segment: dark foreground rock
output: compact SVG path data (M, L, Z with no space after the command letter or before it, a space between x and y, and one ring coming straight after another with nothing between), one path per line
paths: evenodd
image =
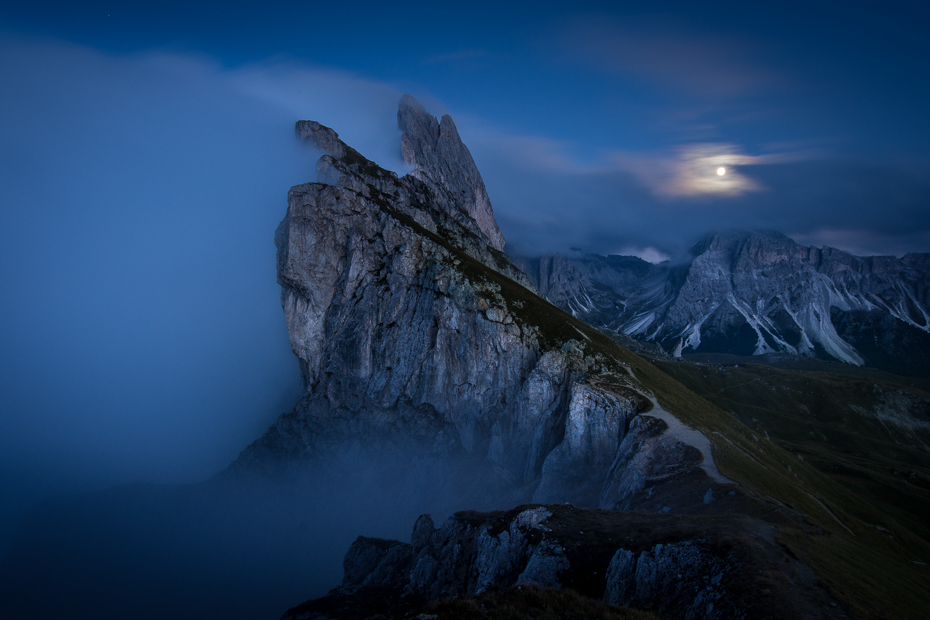
M380 616L399 619L429 608L440 610L439 600L450 606L445 617L454 617L452 601L481 608L481 601L499 594L533 587L535 592L566 589L583 598L599 600L607 610L621 606L655 613L667 618L698 619L775 618L838 618L846 615L810 571L779 544L774 525L754 518L733 516L689 517L578 509L567 505L525 505L503 513L459 512L436 529L429 514L418 518L409 543L360 536L345 555L343 583L327 596L290 609L283 617L288 620L323 618L377 618L371 607L381 600ZM485 605L486 617L499 617Z

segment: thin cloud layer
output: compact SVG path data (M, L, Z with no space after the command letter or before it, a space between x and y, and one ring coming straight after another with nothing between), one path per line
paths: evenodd
M649 263L657 264L671 259L671 256L652 246L645 247L625 246L617 251L610 253L621 256L635 256Z
M619 169L629 171L641 179L656 196L667 197L735 196L764 189L760 184L742 172L740 168L767 162L767 157L744 155L736 145L720 143L685 144L666 156L646 154L616 153L610 157Z
M922 230L901 234L891 234L871 228L861 229L847 229L828 228L811 231L793 232L788 235L800 244L821 247L827 246L841 249L855 255L862 256L894 255L901 256L915 251L930 252L930 231Z
M798 142L768 145L774 152L750 155L732 143L687 144L663 153L601 152L598 158L586 161L575 156L581 146L541 137L503 135L480 127L471 132L468 124L459 124L463 136L469 143L485 178L498 219L513 252L523 254L563 252L575 247L605 255L625 250L652 262L668 257L677 258L705 233L728 228L781 230L807 244L829 245L858 254L897 254L929 251L930 214L924 205L930 204L930 170L916 162L908 166L890 166L849 159ZM840 222L857 234L825 234Z
M575 51L578 58L594 67L621 75L638 77L672 89L704 97L731 97L758 93L784 86L790 81L786 75L770 67L761 60L762 53L757 44L731 36L718 36L693 32L677 25L652 19L627 17L622 19L598 16L576 19L565 29L566 47Z
M759 184L739 171L739 166L754 164L754 158L741 154L734 145L722 144L696 144L681 147L674 180L669 189L670 195L692 196L709 194L729 196L738 195L751 191L759 191L763 189Z

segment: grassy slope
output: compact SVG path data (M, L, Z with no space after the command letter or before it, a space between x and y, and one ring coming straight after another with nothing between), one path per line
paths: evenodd
M930 542L930 524L925 517L930 511L930 430L925 426L930 420L930 393L898 382L894 376L871 377L849 373L788 371L757 364L711 365L661 361L657 366L721 408L732 413L761 436L768 435L782 447L803 457L829 476L881 508L887 515ZM918 424L878 418L867 413L882 409L888 399L903 400Z
M768 496L804 514L824 531L821 536L810 536L788 531L783 533L785 541L816 570L838 596L847 602L857 615L864 618L925 618L930 602L930 569L914 562L930 563L930 544L899 524L866 498L847 489L792 453L761 437L732 415L686 389L683 385L643 359L636 365L639 378L656 392L665 407L687 421L693 416L694 424L709 436L715 444L715 459L724 474L750 488L762 497ZM885 527L886 533L869 526Z
M707 394L709 399L741 414L745 421L772 432L775 441L751 438L736 445L757 448L752 454L768 471L761 472L730 457L731 447L718 445L716 454L723 470L758 491L762 490L808 515L830 534L814 538L787 537L842 598L849 600L863 617L926 617L930 604L930 547L925 537L928 524L913 512L914 503L923 507L925 495L913 494L910 510L903 510L898 501L883 499L874 491L885 484L867 482L891 478L889 466L907 463L912 469L928 462L927 455L897 445L871 421L844 413L844 403L867 406L876 384L866 379L831 373L800 373L755 366L732 368L722 376L703 366L658 361L660 367ZM852 535L804 499L804 492L816 496L852 531ZM747 426L701 397L702 408L711 408L730 419L733 429L745 437ZM832 477L812 467L811 460L828 470L837 464L846 464ZM822 406L816 419L806 410L814 400ZM818 442L812 433L824 432L831 439ZM661 383L682 385L667 375ZM789 463L793 469L789 478L784 475ZM849 470L863 473L855 478L848 475ZM754 432L757 437L763 433L758 427ZM805 461L796 458L803 453Z

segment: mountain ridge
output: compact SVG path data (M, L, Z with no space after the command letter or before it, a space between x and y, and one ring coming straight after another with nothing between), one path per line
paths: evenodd
M838 249L801 246L778 231L755 232L731 230L708 234L691 248L688 261L645 265L628 260L577 253L516 260L549 300L607 332L656 343L675 356L690 352L753 355L784 353L836 360L857 365L870 365L895 372L925 374L930 372L930 359L924 351L930 344L930 254L911 253L903 257L858 257Z

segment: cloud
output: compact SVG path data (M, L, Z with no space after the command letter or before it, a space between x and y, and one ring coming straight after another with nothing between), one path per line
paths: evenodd
M586 158L580 157L581 145L542 136L511 135L498 128L480 127L467 136L474 147L481 149L494 149L501 155L506 155L509 165L532 171L545 171L575 175L580 177L624 173L638 178L656 197L738 196L750 192L764 191L765 187L741 171L750 166L766 165L804 160L816 156L816 152L797 143L774 145L781 151L757 155L748 155L737 145L729 143L702 143L684 144L664 152L633 152L618 150L602 150ZM724 174L718 174L719 168L724 168Z
M930 251L930 230L921 230L903 234L895 234L869 228L863 229L824 228L811 231L801 231L793 232L787 235L803 245L822 247L834 247L858 256L869 256L892 255L900 257L917 249L926 252Z
M399 147L400 133L396 126L397 103L403 93L399 88L391 84L369 80L346 71L309 67L291 62L266 62L247 65L228 72L227 76L231 85L244 95L266 103L287 114L289 118L315 120L335 129L343 140L383 167L400 173L405 169Z
M782 156L753 156L744 154L737 145L722 143L701 143L680 146L669 155L614 153L611 158L618 167L632 172L648 185L655 195L666 197L735 196L754 191L762 191L764 187L741 171L743 167L771 162Z
M297 146L292 125L299 118L317 119L336 128L347 141L388 167L400 160L395 108L401 93L388 84L365 80L347 73L277 61L226 69L208 57L158 52L116 55L58 41L0 37L0 178L0 279L4 284L4 302L0 307L0 392L3 404L0 429L0 503L10 507L0 518L0 542L16 511L46 492L85 489L135 480L174 482L200 480L223 468L279 414L292 406L300 392L300 378L288 343L275 280L273 233L285 210L287 187L312 180L316 154Z
M774 69L761 60L762 52L758 44L736 37L699 34L677 25L647 18L619 20L607 17L589 17L576 20L567 26L564 39L567 48L589 65L617 74L640 77L676 90L704 97L732 97L758 93L784 87L791 82L786 75Z
M474 149L494 149L500 156L508 158L509 165L532 171L569 172L573 174L583 175L603 172L610 164L605 161L583 161L574 154L580 146L565 140L559 140L539 135L521 135L509 133L506 129L489 124L482 119L464 116L457 118L456 122L466 128L467 135L462 138Z
M625 246L619 250L610 254L625 256L636 256L647 262L657 264L669 260L672 256L652 246L645 247L629 246Z
M575 246L601 255L621 252L659 261L664 256L677 257L706 233L726 228L780 230L802 242L829 245L859 254L897 254L928 251L930 188L926 164L850 160L800 141L766 144L767 152L750 154L734 143L700 143L651 152L603 150L585 155L583 145L541 136L509 135L472 119L458 124L483 174L510 251L521 254L564 252ZM855 235L826 235L832 230L857 231ZM728 169L721 180L715 170L721 166Z

